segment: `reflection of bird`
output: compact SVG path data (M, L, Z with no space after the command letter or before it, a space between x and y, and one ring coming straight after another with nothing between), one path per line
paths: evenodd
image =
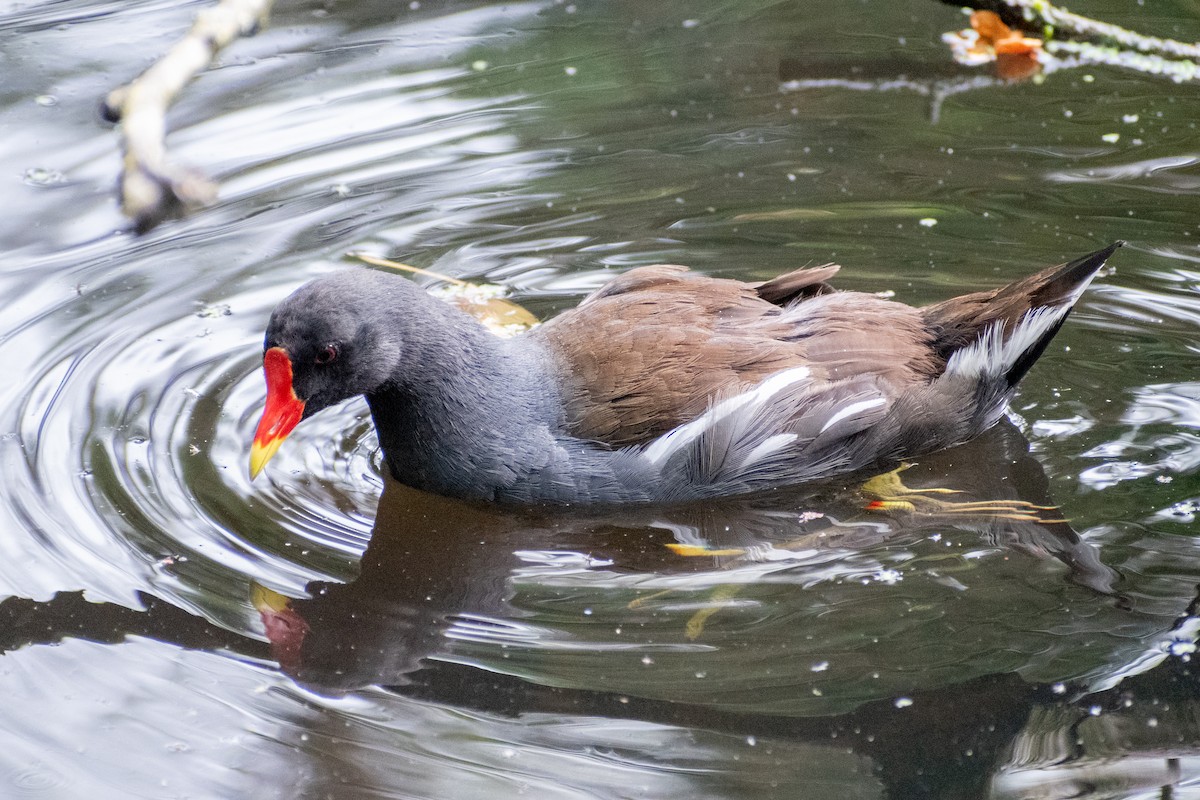
M880 633L904 628L912 621L895 606L938 591L916 587L953 579L955 556L917 557L904 568L909 592L889 602L852 578L863 560L892 554L959 531L971 549L996 548L998 559L970 560L971 582L978 597L991 597L988 586L1005 578L1005 564L1021 564L1020 574L1047 576L1037 591L1054 595L1065 581L1091 590L1076 597L1076 612L1087 618L1121 604L1118 572L1102 562L1099 550L1050 507L1048 479L1015 425L1005 421L971 442L928 456L903 474L914 492L928 486L951 487L954 500L1005 511L880 514L863 510L865 495L860 486L835 483L670 508L635 506L574 511L463 503L386 481L368 548L353 581L311 583L304 598L290 599L258 588L252 593L274 656L286 672L316 692L336 694L371 684L401 684L430 660L454 659L455 642L467 638L501 650L530 636L557 638L562 625L586 643L589 634L573 627L584 619L596 625L590 635L606 637L611 622L658 619L663 625L644 634L715 643L706 628L716 623L736 640L759 641L762 632L729 610L748 596L800 610L812 603L872 597L868 613L834 603L824 612L853 629ZM530 565L549 563L533 554L561 556L596 578L564 590L562 569L530 570ZM796 590L779 595L757 593L754 586L786 583ZM1041 508L1037 516L1007 513L1007 508ZM960 606L953 612L962 624L971 615ZM532 630L519 627L532 616L539 618ZM1057 561L1064 569L1040 569Z
M943 448L971 438L996 423L1014 390L1117 244L993 291L970 294L918 309L867 294L834 291L825 283L837 267L798 270L757 285L703 277L671 265L633 270L594 293L575 309L518 338L499 340L473 320L392 274L347 271L304 285L275 310L265 338L268 400L252 452L252 472L257 473L300 419L347 397L366 395L390 471L404 484L455 497L516 503L594 504L637 501L672 502L731 495L809 481Z

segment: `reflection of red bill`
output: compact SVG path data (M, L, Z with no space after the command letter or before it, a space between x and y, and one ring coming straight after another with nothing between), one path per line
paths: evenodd
M300 421L304 410L304 402L296 396L292 382L292 364L286 352L282 347L272 347L264 355L264 370L267 386L266 402L262 417L256 431L250 454L250 475L253 480L278 450L283 441Z
M285 671L294 675L299 665L303 643L310 629L308 624L291 606L291 599L256 583L251 584L251 601L260 614L271 649L272 655Z

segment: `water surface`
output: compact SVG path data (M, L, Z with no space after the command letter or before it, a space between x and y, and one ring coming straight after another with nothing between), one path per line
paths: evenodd
M118 137L95 113L104 92L132 77L181 34L203 3L0 5L2 167L0 365L0 628L0 795L18 797L543 798L648 797L1141 797L1198 791L1200 703L1193 674L1200 496L1200 274L1196 87L1109 68L1060 72L1039 84L1003 85L950 63L939 34L966 24L956 9L935 3L305 3L278 8L267 31L230 48L171 111L172 155L221 181L216 205L137 238L115 207ZM1009 421L976 443L929 458L898 476L908 487L958 489L941 505L879 513L858 480L700 508L561 515L470 509L385 482L364 403L354 401L302 424L256 484L246 476L247 447L262 404L261 337L268 311L296 285L368 253L506 287L539 316L555 314L620 270L664 261L745 280L833 260L844 265L838 285L922 303L996 285L1119 239L1129 240L1024 384ZM1179 2L1145 7L1096 0L1071 9L1161 36L1200 39L1194 7Z

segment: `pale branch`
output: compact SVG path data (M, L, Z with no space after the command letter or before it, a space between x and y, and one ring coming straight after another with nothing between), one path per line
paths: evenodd
M1082 16L1054 6L1044 0L1003 0L1009 5L1020 10L1028 20L1077 37L1093 38L1124 49L1190 59L1200 58L1200 44L1184 42L1141 34L1119 26Z
M1045 0L942 0L945 4L995 12L1007 25L1047 39L1064 35L1073 39L1089 39L1100 45L1144 53L1183 59L1200 59L1200 43L1192 43L1146 35L1115 25L1070 12Z
M167 109L189 81L210 65L220 50L241 37L253 35L266 23L273 0L221 0L216 6L201 11L186 36L172 47L164 57L130 83L111 92L104 102L104 115L113 122L120 120L123 139L124 162L120 186L122 207L125 214L134 220L138 232L146 232L165 219L189 208L203 206L216 200L217 186L204 175L168 163L165 140Z

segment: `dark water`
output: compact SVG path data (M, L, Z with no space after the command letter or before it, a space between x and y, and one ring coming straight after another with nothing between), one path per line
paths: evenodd
M977 74L951 65L939 34L964 25L956 9L928 2L492 4L302 3L277 8L269 30L228 50L171 111L173 155L221 179L217 205L138 239L127 232L113 198L119 143L96 115L97 100L168 47L204 4L0 3L0 243L0 372L0 727L0 796L66 798L755 798L1200 797L1200 690L1193 667L1200 499L1200 89L1114 68L1060 72L1040 84L966 86ZM366 252L505 286L540 316L568 306L614 271L662 261L747 279L835 259L845 265L839 285L923 303L1008 280L1118 239L1129 241L1025 383L1009 422L974 444L927 459L898 477L909 487L953 487L914 512L873 512L859 482L704 508L568 516L483 512L384 485L364 404L354 402L304 423L255 485L246 476L247 446L262 403L259 343L268 310L294 286ZM1161 36L1200 39L1200 11L1193 2L1138 4L1107 0L1071 8Z

